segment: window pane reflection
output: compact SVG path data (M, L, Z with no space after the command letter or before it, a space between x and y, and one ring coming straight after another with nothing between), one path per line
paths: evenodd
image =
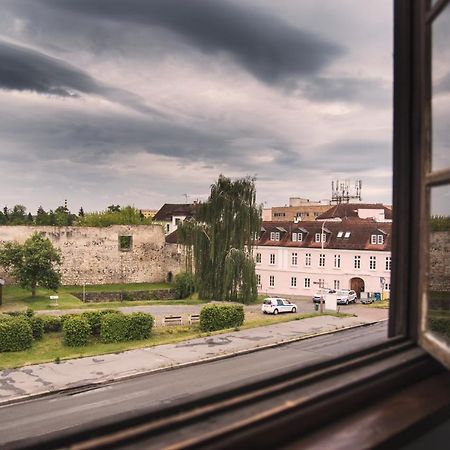
M432 90L433 94L432 101L433 129L432 140L432 170L437 170L450 167L450 8L447 6L446 8L434 22L432 30Z
M430 253L429 270L429 293L428 316L428 329L445 341L447 345L450 345L450 186L445 186L432 188L431 197Z

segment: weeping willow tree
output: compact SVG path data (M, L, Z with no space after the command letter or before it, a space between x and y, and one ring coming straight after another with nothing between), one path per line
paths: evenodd
M208 201L199 204L193 218L185 221L178 228L177 237L179 242L185 246L185 252L187 259L186 265L187 269L194 268L200 298L211 300L221 300L238 301L246 303L256 299L257 293L255 266L253 258L253 248L255 240L255 236L259 235L261 224L261 207L256 205L256 195L254 179L249 177L244 178L233 181L221 174L218 181L211 186L211 191Z

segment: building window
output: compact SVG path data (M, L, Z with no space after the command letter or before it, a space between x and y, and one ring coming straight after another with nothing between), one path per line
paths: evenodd
M180 225L181 221L181 219L179 218L175 218L175 226L176 226Z
M350 238L351 232L347 231L348 232L345 232L344 238L346 239Z
M371 244L376 244L377 242L377 235L373 234L371 236Z
M385 262L385 270L387 271L391 271L392 259L391 257L386 257Z
M371 270L375 270L376 268L376 257L374 256L370 256L369 259L369 269Z
M306 288L310 288L311 286L311 279L309 278L305 278L304 281L304 287Z
M337 238L342 238L343 234L343 231L339 231L337 234Z
M324 233L316 233L315 236L315 242L326 242L326 234Z
M305 258L305 266L311 266L311 255L310 253L306 253Z
M292 241L296 242L297 241L301 242L303 237L302 233L292 233Z
M360 269L361 267L361 256L355 256L354 259L354 268L356 269Z
M256 253L256 263L261 263L262 258L261 257L261 253Z
M386 283L384 286L384 288L386 291L390 291L391 287L391 284L390 283Z
M291 277L291 287L296 287L297 285L297 281L296 277Z
M270 240L275 241L279 241L280 239L280 232L271 232L270 235Z
M325 282L324 284L324 279L319 279L318 282L319 288L324 288Z
M382 245L384 242L384 236L382 235L378 235L377 238L377 244Z
M119 251L130 251L132 248L132 236L128 235L120 235L118 238Z
M275 254L270 254L269 264L270 263L272 265L276 264L275 263Z
M170 231L170 225L168 222L166 225L166 233L169 233Z
M334 267L336 268L340 268L340 265L341 259L339 254L335 255L334 256Z
M319 257L319 267L324 267L325 265L325 254L320 254Z
M292 253L291 256L291 264L295 266L298 264L298 254L296 253Z
M334 290L339 290L340 288L340 280L334 280Z
M256 274L256 276L257 286L261 286L261 276L260 274Z
M270 287L274 287L275 285L275 277L272 275L270 275L269 278L269 285Z

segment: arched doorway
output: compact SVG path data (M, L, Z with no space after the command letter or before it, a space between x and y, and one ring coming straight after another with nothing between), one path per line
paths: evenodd
M173 279L173 274L170 270L167 275L167 281L168 283L172 283Z
M357 294L357 297L360 298L360 293L365 291L365 285L364 280L358 277L354 277L356 278L352 278L350 284L350 289L354 290Z

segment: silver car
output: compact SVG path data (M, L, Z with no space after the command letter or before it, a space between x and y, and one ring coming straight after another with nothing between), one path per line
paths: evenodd
M337 293L337 304L344 304L348 305L350 303L356 303L357 293L353 290L349 290L345 289L343 290L339 290Z

